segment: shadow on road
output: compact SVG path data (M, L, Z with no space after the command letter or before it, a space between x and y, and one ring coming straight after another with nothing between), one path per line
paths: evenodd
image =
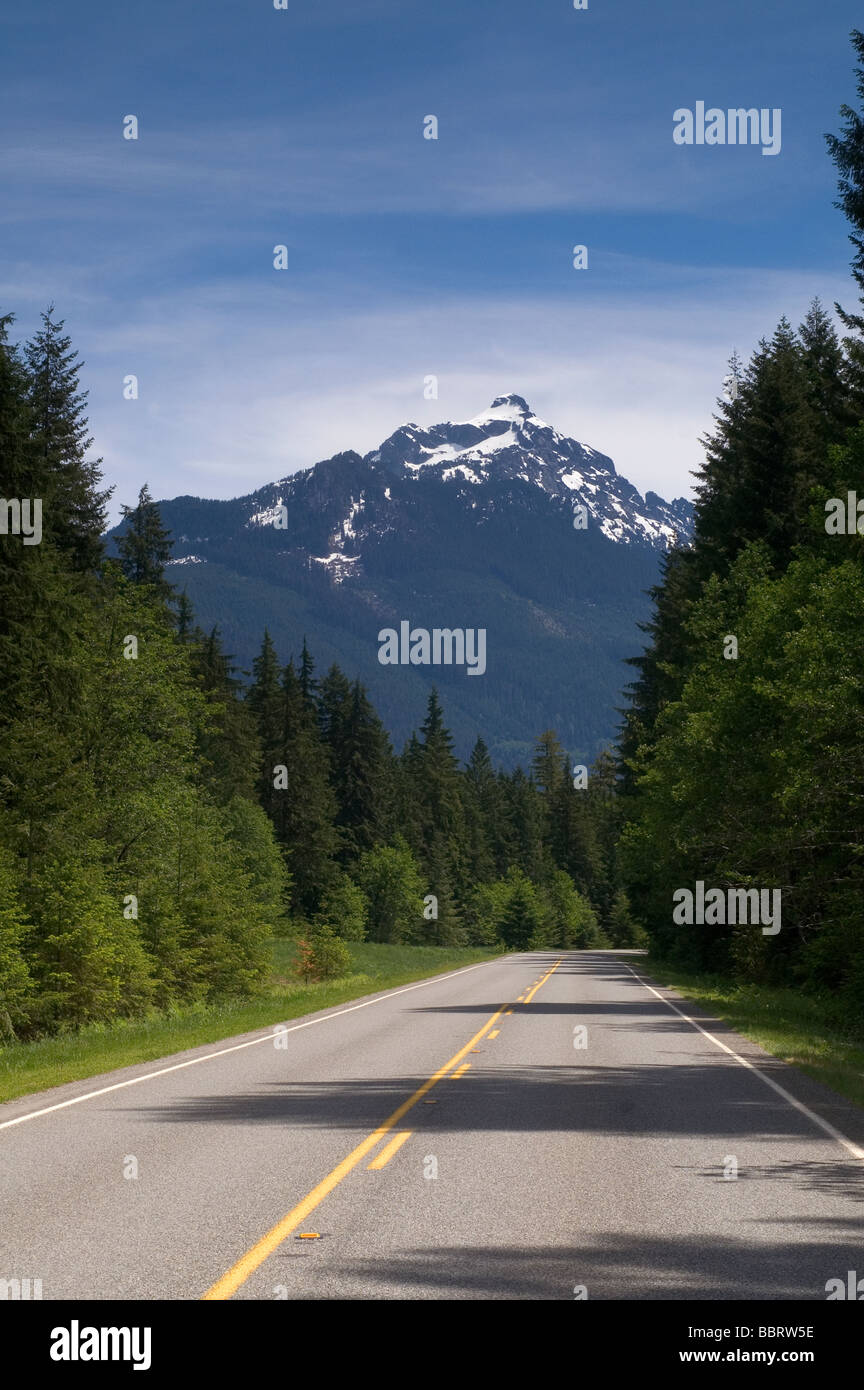
M410 1124L433 1132L474 1131L600 1133L615 1136L710 1136L725 1144L737 1140L781 1141L791 1138L826 1143L812 1123L751 1073L718 1059L662 1064L592 1066L585 1062L556 1066L489 1066L495 1047L484 1053L481 1041L469 1074L457 1081L445 1077L430 1094L436 1105L418 1104L411 1112ZM415 1091L423 1076L394 1075L377 1078L352 1077L331 1081L269 1081L246 1093L191 1096L160 1106L129 1107L131 1112L159 1123L295 1125L368 1132L376 1128ZM864 1183L864 1164L837 1165L852 1180L857 1173L856 1193Z
M853 1250L810 1239L792 1244L748 1241L720 1237L636 1236L610 1231L598 1233L580 1243L553 1248L485 1245L418 1248L391 1252L383 1257L340 1262L338 1283L292 1290L292 1297L345 1298L373 1296L370 1292L377 1285L381 1298L394 1295L400 1298L574 1300L577 1285L586 1289L588 1300L825 1300L828 1279L845 1278ZM718 1312L716 1326L724 1325L723 1314ZM681 1349L700 1344L683 1341ZM785 1323L807 1320L784 1318Z

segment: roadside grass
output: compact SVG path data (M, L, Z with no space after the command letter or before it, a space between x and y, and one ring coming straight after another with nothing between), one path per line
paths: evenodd
M297 944L292 940L273 941L273 971L267 986L258 997L191 1006L143 1018L89 1026L81 1030L31 1042L7 1044L0 1049L0 1102L75 1080L79 1080L255 1030L385 990L496 957L490 950L347 942L352 960L351 975L307 986L292 974Z
M773 1055L792 1064L816 1080L864 1108L864 1025L843 1025L834 1014L833 1001L793 989L736 982L726 978L688 972L649 955L633 963L639 972L648 975L653 983L676 990Z

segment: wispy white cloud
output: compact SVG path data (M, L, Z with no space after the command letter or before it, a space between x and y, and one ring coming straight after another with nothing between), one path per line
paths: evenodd
M422 295L323 311L313 295L284 297L236 283L148 300L117 323L105 309L68 324L88 363L92 425L118 502L131 500L145 477L157 495L236 496L346 448L366 453L407 419L420 423L469 418L504 391L518 391L549 424L610 455L635 486L670 496L686 493L733 346L746 355L784 312L798 323L815 290L829 302L848 291L848 283L801 273L682 268L646 292L585 292L582 297L455 297L430 303ZM133 371L140 378L139 400L122 400L122 378ZM423 379L432 373L439 379L439 399L424 400Z
M430 109L441 121L437 142L422 138L422 121L427 109L411 86L393 82L385 93L355 98L349 107L294 110L284 121L216 116L166 124L160 108L139 110L140 139L123 140L120 109L110 124L16 129L14 120L6 124L0 157L4 194L0 220L9 224L38 216L62 198L62 217L73 225L86 220L103 233L132 212L146 224L160 220L160 236L169 243L183 228L219 211L227 228L211 227L217 240L250 210L289 217L329 214L421 213L454 216L580 209L584 212L708 212L724 218L751 211L754 192L785 198L800 190L802 177L828 178L819 143L798 144L767 168L757 148L684 149L672 143L674 98L645 92L624 109L613 107L598 76L573 93L552 89L535 93L527 114L517 85L498 73L494 103L478 104L476 92L442 91Z

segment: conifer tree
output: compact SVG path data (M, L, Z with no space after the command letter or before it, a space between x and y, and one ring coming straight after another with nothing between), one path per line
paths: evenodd
M543 913L534 886L526 876L514 868L507 875L508 898L500 928L501 939L506 947L513 951L526 951L538 943L537 938L542 935L544 923Z
M293 663L289 661L282 675L282 736L271 802L277 837L288 853L293 884L292 900L299 913L308 919L317 911L323 894L337 877L336 857L340 840L336 823L337 802L330 783L328 751L320 736L315 708L308 701Z
M398 943L404 941L424 941L423 899L425 888L420 869L405 840L397 835L392 845L380 845L362 855L358 865L357 878L368 902L368 936L371 941Z
M254 799L260 759L260 749L253 712L248 702L240 699L241 685L231 658L223 650L218 626L214 626L208 637L193 647L192 668L207 699L207 709L198 737L199 754L207 785L218 802L225 805L236 796Z
M393 783L392 750L388 736L359 680L351 686L350 699L342 732L339 774L339 813L337 823L343 833L347 853L352 856L390 838L396 829L392 808Z
M499 806L495 773L485 741L479 735L473 747L464 775L464 794L466 829L465 853L464 858L466 880L473 885L494 879L496 871L494 848L497 837L495 828Z
M335 765L339 760L338 756L344 737L344 731L347 721L351 695L351 683L338 666L333 664L320 683L318 694L318 711L321 733L331 752Z
M177 597L176 627L178 640L182 643L190 641L195 630L194 608L185 588Z
M419 765L425 847L430 848L433 835L444 835L456 843L463 823L458 760L454 757L452 736L444 724L443 713L437 692L433 687L429 695L426 718L421 726L422 754Z
M331 779L338 803L337 823L342 839L341 858L349 864L363 851L389 838L396 828L393 804L394 782L390 741L362 685L356 680L352 685L335 664L321 682L318 703L320 729L330 756Z
M122 515L127 524L117 543L121 567L126 577L136 584L149 586L164 599L169 598L174 590L164 577L165 567L171 555L172 545L170 533L163 528L158 507L145 483L140 490L137 505L133 508L123 505Z
M246 699L255 718L260 750L260 756L256 786L260 803L271 818L275 818L276 798L274 784L276 767L282 760L284 728L283 705L278 657L269 631L265 628L261 650L253 662L253 678Z
M0 318L0 459L2 463L2 490L4 498L33 501L43 497L45 480L36 470L31 436L27 373L17 347L8 342L8 331L15 317L9 314ZM14 701L13 690L19 685L21 657L19 643L31 627L33 611L45 610L44 567L38 563L35 546L25 546L19 537L4 536L0 542L0 591L4 597L0 609L0 686L5 694L3 714L9 715Z
M106 506L111 490L100 491L101 460L87 460L87 454L93 442L84 412L88 393L79 389L80 362L68 336L63 333L64 322L55 320L53 304L41 315L42 327L24 349L29 379L28 400L37 476L33 479L43 500L43 515L48 534L61 552L68 556L75 571L94 571L102 558L101 535L105 526Z
M304 635L299 676L299 684L304 701L311 710L316 708L316 697L319 683L314 679L315 664L308 649L306 638Z
M856 88L861 110L856 110L848 104L841 105L840 114L845 123L841 135L828 134L825 139L838 173L839 197L835 205L844 213L850 226L849 239L853 245L852 274L859 291L859 297L864 305L864 33L854 28L850 36L859 64L856 68ZM837 303L836 308L845 326L858 334L848 344L860 373L864 361L864 345L860 342L864 331L864 314L846 311Z

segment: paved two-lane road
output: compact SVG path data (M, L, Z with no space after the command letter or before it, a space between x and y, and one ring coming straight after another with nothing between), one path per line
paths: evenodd
M40 1278L44 1299L354 1298L571 1299L580 1286L590 1299L824 1299L827 1280L864 1272L864 1114L717 1023L697 1016L673 994L643 984L639 958L612 951L509 956L297 1021L275 1040L270 1030L0 1105L0 1279Z

